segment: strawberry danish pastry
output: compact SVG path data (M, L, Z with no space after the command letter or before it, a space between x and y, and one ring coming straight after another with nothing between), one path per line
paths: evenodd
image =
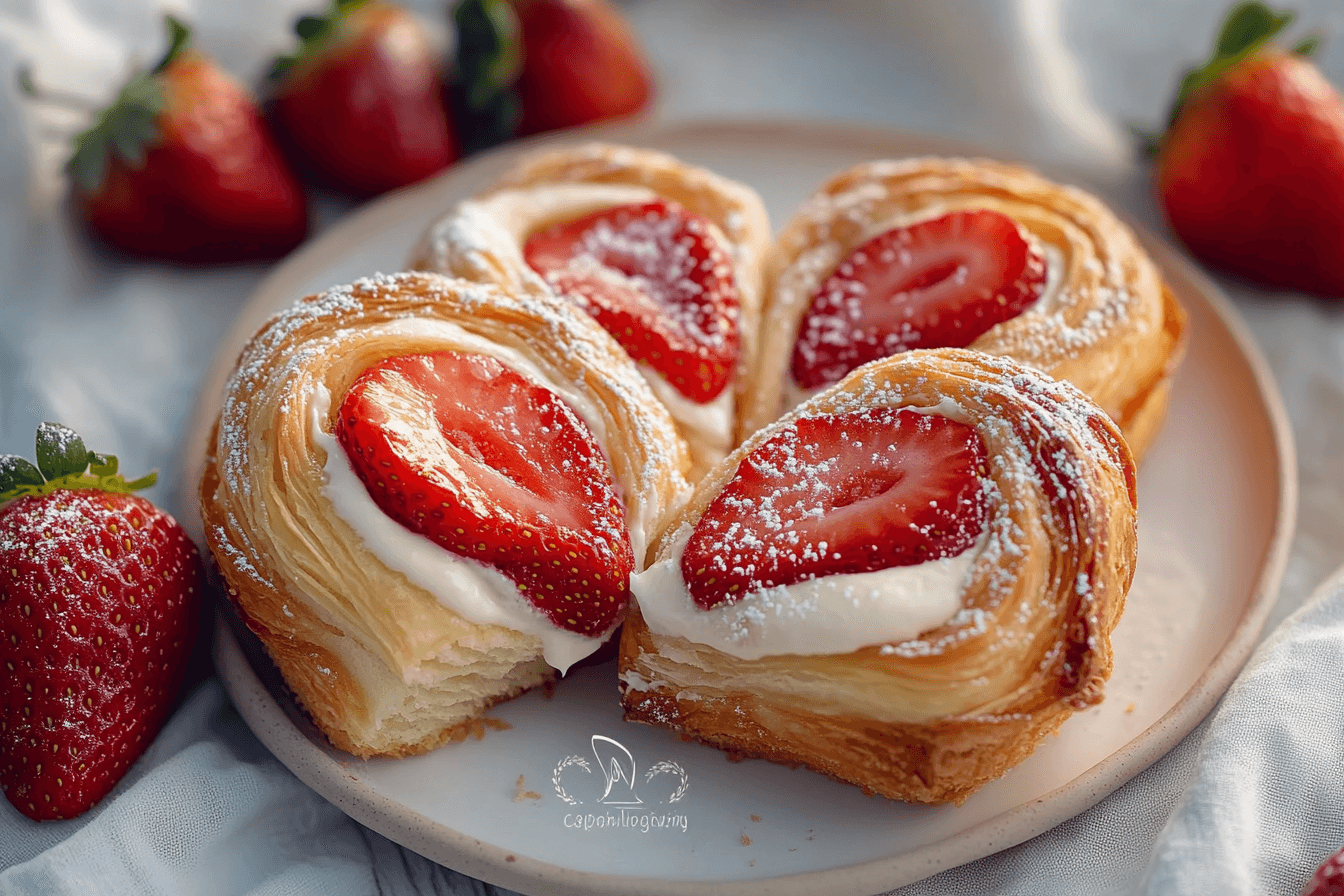
M411 256L411 266L500 284L509 289L554 290L598 320L637 363L690 446L696 474L704 472L734 447L738 403L754 356L761 301L762 266L771 231L763 205L752 189L658 151L602 144L587 144L528 157L484 194L463 203L429 229Z
M497 287L422 273L366 279L304 300L266 325L245 349L230 382L201 485L202 512L210 548L242 618L262 641L297 698L334 745L357 755L400 755L424 751L463 734L486 708L550 678L602 645L625 612L630 574L641 567L649 535L686 494L687 453L667 414L618 345L589 318L551 295L509 295Z
M660 725L739 755L801 765L890 798L925 803L958 802L1024 758L1073 712L1099 702L1112 666L1110 635L1121 613L1136 560L1135 466L1115 423L1079 390L1010 359L959 349L913 350L868 364L750 437L707 477L660 537L650 565L631 584L637 604L624 626L618 665L626 718Z
M1165 412L1172 375L1183 351L1185 314L1132 232L1094 196L1052 182L1027 169L985 160L919 158L865 163L838 174L813 195L781 232L768 270L763 342L741 431L749 433L865 362L910 349L959 346L1011 357L1079 386L1120 424L1137 458L1143 456Z

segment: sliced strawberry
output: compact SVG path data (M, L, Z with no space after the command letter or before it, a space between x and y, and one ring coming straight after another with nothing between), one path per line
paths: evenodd
M802 389L817 389L834 383L862 364L910 349L937 347L965 347L996 324L1016 316L1041 297L1046 279L1045 260L1010 217L988 210L961 211L884 232L864 243L842 262L818 290L802 320L791 363L792 378Z
M520 592L558 627L592 637L607 633L624 612L633 557L621 502L615 495L606 459L585 423L559 398L488 356L447 351L390 358L366 370L348 391L341 406L336 435L373 500L387 515L451 552L493 567L517 584Z
M980 482L987 461L983 444L974 429L948 418L901 409L882 408L860 412L802 418L772 436L743 459L735 475L706 509L685 546L681 563L682 576L695 603L705 609L738 600L747 593L835 574L862 573L960 554L974 543L985 526L986 508Z
M732 375L739 349L739 298L730 260L710 231L708 221L673 202L657 200L646 203L617 206L548 228L530 237L523 248L528 263L612 334L635 360L648 364L668 380L678 392L696 402L709 402L722 392Z

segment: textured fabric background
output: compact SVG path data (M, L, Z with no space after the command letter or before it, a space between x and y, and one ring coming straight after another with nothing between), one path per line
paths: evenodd
M1162 227L1151 202L1148 167L1134 154L1127 127L1161 123L1181 69L1205 57L1225 8L1222 0L834 2L639 0L624 5L652 57L660 80L659 118L760 115L835 118L941 134L1073 173L1142 223ZM1300 454L1301 511L1286 580L1265 641L1216 712L1170 754L1093 809L1030 842L901 890L900 894L1296 894L1320 860L1344 843L1344 677L1344 584L1323 582L1344 559L1344 314L1335 305L1224 283L1269 358L1289 408ZM132 471L157 467L163 484L177 481L178 441L206 363L265 268L250 266L204 272L125 263L92 246L64 209L58 168L72 119L27 108L13 88L16 66L28 61L49 85L106 98L134 60L148 61L160 51L159 16L168 7L197 24L200 45L241 77L254 83L272 54L286 46L292 16L318 4L291 0L151 3L147 0L0 0L0 452L29 454L38 421L66 421ZM431 863L356 824L302 785L258 744L212 679L197 690L111 798L80 820L36 825L0 801L0 894L56 893L253 894L465 894L497 891ZM1344 84L1344 9L1328 0L1294 4L1302 20L1324 33L1321 65L1336 84ZM149 496L175 510L178 497L161 483ZM328 201L319 212L328 223L347 208ZM427 16L442 24L441 4L420 3Z

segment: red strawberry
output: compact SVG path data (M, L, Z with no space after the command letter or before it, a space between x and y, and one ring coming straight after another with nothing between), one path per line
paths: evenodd
M709 402L724 390L733 372L739 349L739 299L729 257L711 234L708 221L672 202L657 200L647 203L612 207L541 231L528 239L523 250L528 263L612 334L634 360L649 364L682 394L696 402Z
M629 115L643 109L652 99L653 81L647 64L623 17L604 0L515 0L514 4L520 24L523 49L523 68L515 85L522 112L521 133L527 134Z
M68 168L74 182L76 203L95 230L113 245L137 254L183 261L240 261L281 256L301 242L307 231L306 204L300 187L274 143L250 95L206 57L188 49L189 31L170 16L167 21L172 43L167 55L153 70L134 76L93 128L77 137Z
M335 0L326 17L301 17L294 28L303 41L297 54L276 60L270 77L277 82L269 111L277 133L300 166L325 183L356 195L368 196L414 183L442 170L457 158L458 152L442 103L443 83L436 52L421 23L409 11L381 0Z
M447 351L388 359L364 371L343 399L336 434L374 502L393 519L454 553L493 567L517 584L520 592L558 627L591 636L608 634L625 609L633 557L621 502L615 495L606 458L585 424L561 399L488 356Z
M741 460L735 475L706 509L686 543L681 562L682 576L695 603L705 609L738 600L747 593L830 575L867 572L959 554L973 544L984 527L987 513L980 482L987 461L982 441L972 428L948 418L901 409L883 408L852 413L801 418L773 435Z
M859 365L909 349L967 346L994 325L1018 315L1042 295L1046 277L1045 261L1011 218L989 210L960 211L881 233L853 251L819 288L802 320L791 363L792 378L801 388L816 389L835 383Z
M1302 896L1344 896L1344 849L1340 849L1323 863L1317 870L1302 891Z
M1301 56L1315 47L1309 39L1287 54L1269 47L1269 40L1293 19L1290 13L1276 14L1259 3L1245 3L1230 12L1213 58L1202 68L1185 75L1170 128L1161 141L1156 164L1157 191L1172 229L1201 260L1268 285L1344 297L1344 103L1317 68Z
M0 789L21 812L37 820L71 818L84 812L106 795L156 736L171 707L195 633L203 570L195 547L174 519L131 491L152 484L154 474L129 484L116 474L116 459L88 452L77 435L63 427L45 423L38 433L38 467L12 455L0 457L0 538L0 742Z

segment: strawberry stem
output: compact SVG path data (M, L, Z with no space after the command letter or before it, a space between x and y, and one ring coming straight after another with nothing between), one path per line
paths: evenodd
M275 57L267 78L276 83L283 81L306 61L318 55L323 45L339 28L344 19L356 8L369 0L334 0L324 15L303 15L296 19L293 29L299 40L299 45L293 54Z
M185 51L191 40L191 30L179 20L170 15L165 15L165 23L169 36L169 47L164 57L151 71L155 74L160 74Z
M0 455L0 504L25 496L40 496L62 489L95 489L112 493L130 493L152 486L158 477L154 471L129 483L119 474L117 457L89 451L83 441L73 430L56 423L43 423L38 428L36 438L36 465L17 455Z
M1212 82L1228 68L1260 51L1295 18L1292 12L1276 12L1258 0L1249 0L1233 7L1226 18L1217 40L1214 52L1203 66L1187 70L1183 78L1169 118L1169 124L1174 122L1186 100L1193 94Z
M1318 34L1311 34L1301 40L1293 46L1292 51L1293 54L1304 57L1310 57L1318 50L1322 42L1322 37Z
M139 170L144 164L149 147L160 138L156 121L166 102L162 72L182 55L190 41L190 30L173 16L165 16L165 26L168 32L169 47L163 59L151 70L138 73L122 88L114 102L99 114L93 126L73 139L74 151L65 168L78 188L89 194L97 192L107 171L110 159L114 156L133 170Z

